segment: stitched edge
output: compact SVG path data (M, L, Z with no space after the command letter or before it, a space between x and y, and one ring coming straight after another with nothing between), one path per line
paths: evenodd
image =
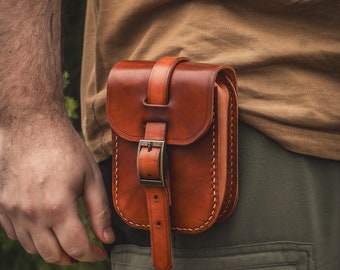
M149 228L150 226L151 225L139 224L135 223L131 221L127 218L125 217L120 208L118 202L118 164L119 166L118 157L118 137L119 136L115 135L115 160L114 158L115 166L115 206L117 211L123 220L130 225L137 227L145 228Z
M201 230L209 224L215 212L217 204L216 191L216 163L215 165L216 156L215 158L216 152L215 153L216 145L216 133L215 128L216 130L215 123L215 113L213 113L213 125L212 154L212 158L211 162L212 168L212 187L213 201L213 205L212 209L208 218L203 224L198 227L191 228L189 227L185 227L183 228L179 227L175 227L171 228L174 230L181 231L188 231L192 232Z
M230 178L230 192L227 204L224 209L219 215L218 217L222 217L227 211L231 201L234 194L233 188L234 182L234 167L233 169L234 164L233 159L234 161L234 147L233 149L234 143L234 136L233 132L234 120L234 102L232 94L228 86L228 89L230 93L230 98L231 104L230 109L231 113L230 122L230 137L229 135L230 143L229 145L230 149L230 174L229 172Z
M216 168L215 159L216 161L215 155L216 141L215 113L213 119L212 154L211 166L212 164L212 186L213 202L213 206L209 216L207 220L203 224L198 227L193 228L187 227L181 228L183 227L172 227L172 230L183 231L188 231L192 232L201 230L209 224L215 212L217 203L216 192ZM115 203L116 209L119 214L124 221L128 224L135 227L144 228L150 228L150 224L141 224L135 223L131 221L127 218L125 216L122 212L119 206L118 201L118 164L119 166L118 157L118 137L119 136L115 135L115 160L114 158L115 166Z

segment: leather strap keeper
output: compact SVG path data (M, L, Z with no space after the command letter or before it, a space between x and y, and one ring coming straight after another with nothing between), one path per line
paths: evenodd
M185 58L175 57L164 57L156 62L148 61L123 61L116 64L109 74L107 85L107 113L113 136L113 173L112 190L115 210L127 224L133 227L150 231L152 254L155 268L161 270L172 269L171 239L171 231L190 234L199 233L211 227L214 223L223 221L231 215L236 207L238 195L237 137L237 94L236 77L234 71L229 66L194 63Z

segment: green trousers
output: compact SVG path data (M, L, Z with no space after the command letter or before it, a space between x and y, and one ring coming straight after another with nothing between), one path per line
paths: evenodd
M340 162L306 156L290 152L249 126L240 123L239 134L239 202L235 213L225 222L215 225L210 229L203 233L196 235L173 234L174 260L174 270L190 270L252 269L279 270L307 269L340 270ZM112 269L123 270L153 269L151 259L147 233L126 228L124 223L114 220L114 226L117 236L117 244L111 250Z

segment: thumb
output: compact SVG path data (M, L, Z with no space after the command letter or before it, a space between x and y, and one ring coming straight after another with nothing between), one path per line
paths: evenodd
M99 170L92 174L96 176L89 178L86 176L83 193L83 197L87 211L89 219L90 224L93 231L97 238L104 243L109 244L114 242L115 238L114 233L112 229L111 222L111 212L108 201L104 185L99 169L96 170Z

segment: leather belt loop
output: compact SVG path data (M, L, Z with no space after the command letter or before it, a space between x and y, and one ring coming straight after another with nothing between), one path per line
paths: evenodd
M147 102L150 104L163 105L167 105L169 97L168 96L168 90L171 77L173 71L178 63L186 61L186 63L190 59L183 57L163 57L156 62L151 72L149 81Z

